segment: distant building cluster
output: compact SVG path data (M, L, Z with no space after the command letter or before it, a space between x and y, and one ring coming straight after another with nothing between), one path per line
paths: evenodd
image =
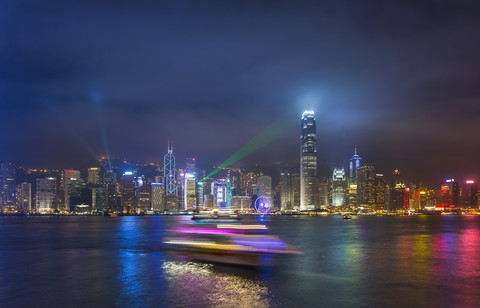
M377 171L374 165L363 162L356 148L346 168L342 166L334 167L329 175L319 175L317 164L317 150L316 121L314 111L308 110L302 114L300 137L300 163L294 167L277 164L276 172L251 171L246 169L224 168L214 178L206 176L206 171L199 169L198 160L194 157L183 159L181 164L177 163L172 146L168 146L162 163L135 163L104 157L85 170L67 169L63 170L31 169L16 166L10 162L1 162L0 175L0 204L2 213L53 213L77 214L109 212L131 214L146 214L176 212L209 209L226 209L253 212L256 198L263 197L269 199L273 211L291 212L298 211L328 211L347 210L373 212L421 211L426 210L444 211L458 209L479 209L478 184L473 178L462 181L447 179L437 188L432 189L419 185L404 183L399 170L394 170L387 176Z

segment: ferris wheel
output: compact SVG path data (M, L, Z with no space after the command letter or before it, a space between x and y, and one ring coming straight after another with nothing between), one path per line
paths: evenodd
M266 197L265 196L261 196L257 198L255 202L255 208L258 214L259 213L265 214L269 212L271 208L271 204L270 200Z

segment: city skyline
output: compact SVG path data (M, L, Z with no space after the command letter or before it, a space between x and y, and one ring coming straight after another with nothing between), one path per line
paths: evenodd
M254 208L258 211L309 212L335 213L337 209L370 213L402 213L406 211L453 212L460 210L474 211L479 208L478 184L476 178L461 180L450 178L441 181L441 185L429 186L419 182L411 182L397 169L390 175L380 170L373 164L363 162L356 146L347 168L335 166L330 176L324 176L318 172L317 157L316 118L313 110L304 110L300 120L300 148L298 169L285 164L277 166L276 172L249 172L244 169L231 168L232 164L267 143L267 138L276 127L272 126L260 137L250 142L211 172L199 168L197 157L186 157L183 164L177 166L173 147L169 142L163 164L135 164L103 157L84 173L75 169L53 170L36 170L19 168L10 162L2 162L0 168L0 189L1 212L8 214L40 213L45 214L97 214L113 212L127 214L156 214L180 211L205 210L239 210L249 212Z

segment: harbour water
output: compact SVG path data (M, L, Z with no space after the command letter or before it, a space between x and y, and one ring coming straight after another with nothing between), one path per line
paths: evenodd
M265 256L265 266L254 268L196 262L182 259L172 253L163 241L177 225L192 223L190 216L153 216L112 218L79 216L55 217L0 217L0 307L439 307L480 307L480 216L360 216L344 221L341 216L309 217L305 216L245 217L243 222L267 225L270 231L304 254L298 255Z

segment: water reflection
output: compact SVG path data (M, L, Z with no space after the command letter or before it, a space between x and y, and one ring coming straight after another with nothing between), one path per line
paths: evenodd
M162 267L168 283L168 293L173 297L172 300L178 306L201 307L270 307L272 303L269 297L270 292L266 286L260 282L235 275L215 271L212 264L172 261L168 261L163 263Z

